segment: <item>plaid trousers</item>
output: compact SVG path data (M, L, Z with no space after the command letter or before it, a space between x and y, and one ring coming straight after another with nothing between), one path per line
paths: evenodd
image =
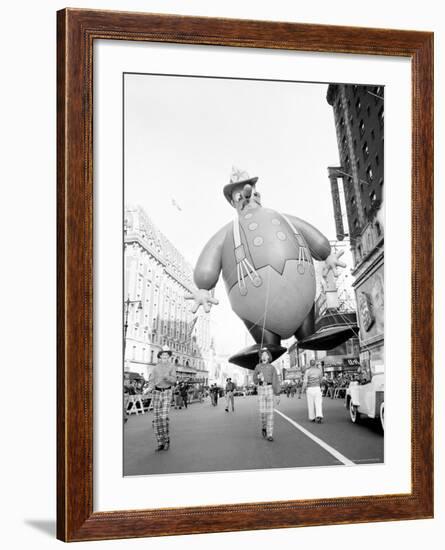
M169 439L169 414L172 398L172 389L161 391L154 389L153 392L153 426L158 445L166 443Z
M262 428L266 428L267 435L268 437L273 435L274 413L274 400L273 387L270 385L258 385L258 400L260 417Z

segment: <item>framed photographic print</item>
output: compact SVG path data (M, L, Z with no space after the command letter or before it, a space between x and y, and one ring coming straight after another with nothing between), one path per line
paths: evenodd
M107 539L422 518L433 516L432 366L433 116L433 34L420 32L68 9L58 12L58 538L66 541Z

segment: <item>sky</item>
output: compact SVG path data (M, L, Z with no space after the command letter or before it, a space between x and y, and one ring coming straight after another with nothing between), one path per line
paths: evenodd
M124 196L126 205L140 205L164 234L193 266L206 242L224 225L235 217L235 212L222 194L223 186L229 182L233 165L259 178L256 187L261 193L263 206L300 217L313 224L331 240L336 236L327 167L338 165L339 160L332 107L326 101L327 84L152 75L126 74L125 78L124 115ZM222 281L216 287L216 295L221 304L212 309L212 322L216 335L217 351L231 355L246 345L244 325L231 310Z

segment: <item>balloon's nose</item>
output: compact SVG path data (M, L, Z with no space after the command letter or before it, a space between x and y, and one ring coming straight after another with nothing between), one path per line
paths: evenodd
M243 194L245 198L245 199L249 199L251 197L252 193L252 187L250 184L246 184L243 189Z

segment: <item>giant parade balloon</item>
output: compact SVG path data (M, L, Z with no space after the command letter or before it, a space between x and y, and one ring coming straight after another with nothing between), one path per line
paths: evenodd
M245 324L256 343L233 355L229 360L238 365L253 369L258 360L258 350L265 346L269 349L274 360L287 350L281 346L281 340L294 336L300 341L314 332L314 305L316 284L313 260L324 261L326 269L336 272L337 266L346 267L339 259L340 254L332 253L328 239L312 225L300 218L262 206L260 193L257 189L257 177L252 178L244 171L233 169L230 181L223 189L224 196L237 213L235 220L222 227L205 245L194 268L194 279L197 289L189 298L194 300L191 312L196 312L201 305L207 313L213 304L219 303L212 293L221 273L233 311Z

